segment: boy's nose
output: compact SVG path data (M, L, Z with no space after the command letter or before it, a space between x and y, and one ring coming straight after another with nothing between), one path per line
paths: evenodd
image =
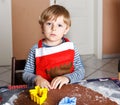
M52 30L55 31L56 30L56 26L54 25L52 25Z

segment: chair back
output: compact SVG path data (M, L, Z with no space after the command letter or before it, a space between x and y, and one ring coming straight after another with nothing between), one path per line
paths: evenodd
M12 66L11 79L11 85L21 85L25 84L25 83L22 78L23 71L25 66L26 60L24 59L17 59L14 57L12 57Z

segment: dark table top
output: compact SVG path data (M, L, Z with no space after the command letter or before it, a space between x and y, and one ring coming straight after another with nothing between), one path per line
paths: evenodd
M110 98L112 98L119 99L120 101L119 97L120 99L120 81L118 79L110 78L100 78L98 79L94 79L84 80L78 83L79 84L92 89ZM0 87L0 105L2 105L6 102L8 102L13 95L17 95L22 91L28 88L25 87L23 89L21 85L21 89L18 85L18 88L14 87L16 88L11 90L7 87L9 86L2 86L4 87Z

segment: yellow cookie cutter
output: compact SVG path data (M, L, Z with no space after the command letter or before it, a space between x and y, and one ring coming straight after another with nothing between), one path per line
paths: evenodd
M35 89L31 89L29 90L31 99L32 100L37 103L37 104L42 105L47 98L47 94L48 90L47 88L40 88L39 86L35 86Z

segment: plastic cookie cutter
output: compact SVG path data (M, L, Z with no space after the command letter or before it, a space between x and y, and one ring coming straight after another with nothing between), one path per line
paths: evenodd
M47 98L47 94L48 90L47 88L40 88L39 86L35 86L35 89L31 89L29 90L31 99L32 100L38 104L41 105L44 103Z
M62 98L58 105L76 105L77 98L75 97L70 97L72 98L68 97L63 97L65 98Z

